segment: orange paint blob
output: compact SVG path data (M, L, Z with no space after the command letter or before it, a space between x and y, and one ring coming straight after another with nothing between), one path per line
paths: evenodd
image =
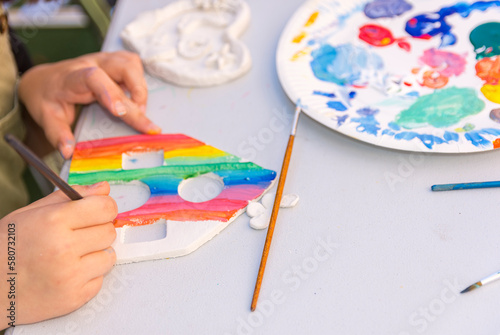
M492 143L495 150L496 149L500 148L500 138L495 139Z
M475 67L476 71L476 75L480 78L485 81L485 84L494 85L498 85L500 78L500 57L493 57L491 58L484 58L477 62Z
M437 89L435 88L440 88L445 87L449 80L448 77L444 76L440 74L436 71L425 71L423 75L423 81L421 85L427 87Z

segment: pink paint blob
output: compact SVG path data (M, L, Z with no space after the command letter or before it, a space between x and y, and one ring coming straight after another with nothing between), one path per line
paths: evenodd
M431 48L432 49L425 50L423 55L420 57L420 61L427 65L431 67L441 75L446 77L450 77L454 75L458 76L464 72L466 64L466 61L464 57L460 55L454 53Z
M432 68L424 72L423 75L421 85L427 87L435 89L443 87L447 85L451 76L459 76L465 71L466 61L463 56L454 53L431 48L432 49L425 50L423 55L418 59L424 64Z

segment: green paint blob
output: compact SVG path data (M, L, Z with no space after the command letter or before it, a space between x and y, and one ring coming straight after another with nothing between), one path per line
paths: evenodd
M476 54L476 59L481 59L485 57L491 57L496 55L500 55L500 23L496 22L490 22L478 26L471 32L469 38L474 47L474 51Z
M475 90L470 88L461 88L451 87L441 90L437 90L433 93L428 95L422 96L411 106L407 109L400 112L395 118L395 122L402 127L408 129L412 129L430 126L437 128L445 128L454 125L466 117L480 112L485 108L485 103L477 97Z

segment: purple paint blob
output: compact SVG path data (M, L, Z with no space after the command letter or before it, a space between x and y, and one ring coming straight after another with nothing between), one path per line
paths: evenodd
M365 15L371 19L384 18L388 18L398 16L412 9L412 5L404 0L376 0L365 5L364 11Z

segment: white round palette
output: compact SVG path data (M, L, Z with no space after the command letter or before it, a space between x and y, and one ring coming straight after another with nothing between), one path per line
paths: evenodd
M500 147L500 87L498 83L500 76L500 23L496 23L500 12L500 1L463 3L457 7L453 1L431 0L412 1L396 0L350 1L313 0L307 2L296 11L283 31L277 50L277 69L282 86L291 100L302 105L305 113L326 126L356 139L384 147L410 151L457 153L484 151Z

